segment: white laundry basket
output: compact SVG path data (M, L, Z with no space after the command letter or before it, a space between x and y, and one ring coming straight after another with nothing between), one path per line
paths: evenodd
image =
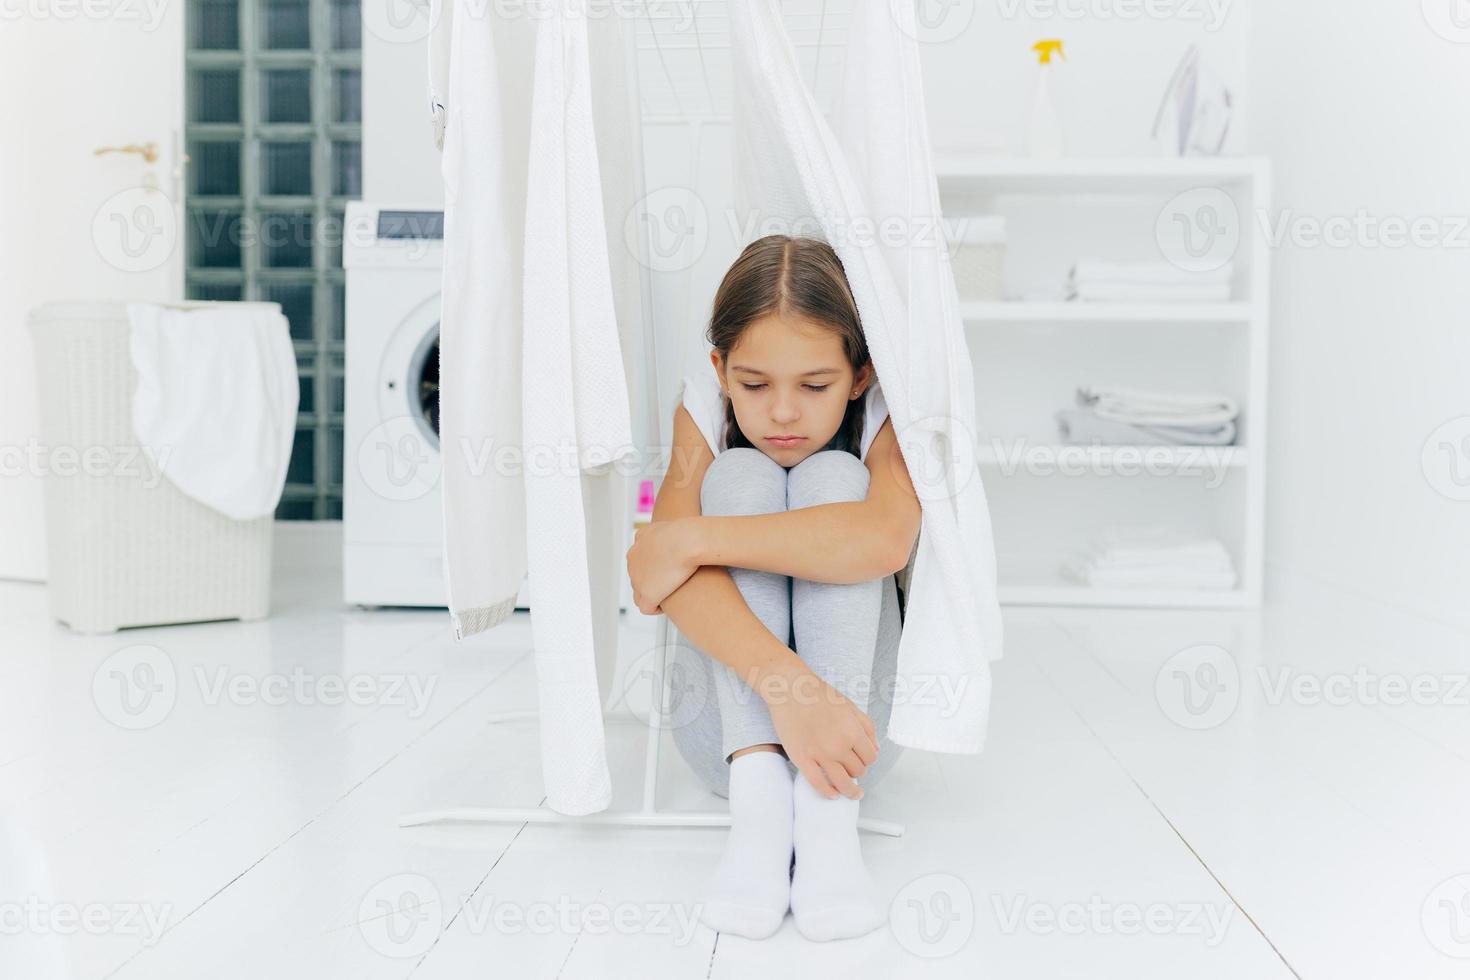
M80 632L108 632L125 627L226 619L259 620L269 612L273 515L237 521L184 494L160 472L139 445L131 421L132 396L138 380L129 354L129 325L124 303L52 303L33 308L28 318L36 358L42 443L46 448L43 483L51 616ZM205 308L219 304L201 301L176 304L188 308Z

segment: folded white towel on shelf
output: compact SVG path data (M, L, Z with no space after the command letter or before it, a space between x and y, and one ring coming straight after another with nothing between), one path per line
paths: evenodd
M1065 443L1075 445L1148 445L1225 446L1234 444L1237 426L1231 421L1201 425L1141 425L1101 418L1089 408L1070 408L1061 410L1055 414L1061 439Z
M1143 527L1111 528L1099 533L1094 540L1094 555L1101 560L1115 565L1133 565L1180 566L1188 562L1189 567L1230 568L1231 562L1228 551L1218 538L1187 534L1165 526L1152 525Z
M1234 570L1207 570L1156 568L1137 569L1089 568L1081 576L1068 575L1082 584L1097 588L1142 589L1229 589L1235 587L1237 576Z
M1080 258L1074 263L1069 278L1074 282L1121 283L1151 285L1173 285L1230 284L1234 273L1233 263L1228 261L1217 269L1196 271L1184 269L1170 262L1160 260L1138 261L1117 261L1094 258Z
M182 492L233 519L246 520L273 513L284 487L296 426L299 392L296 360L287 320L274 304L224 303L188 309L133 302L127 305L130 359L138 377L131 410L132 426L144 452Z
M1160 284L1117 282L1068 282L1065 294L1069 301L1094 302L1222 303L1231 300L1232 288L1229 283L1196 283Z
M1119 261L1082 257L1074 263L1067 276L1064 293L1068 300L1094 302L1227 302L1232 296L1233 263L1228 262L1215 269L1199 271L1183 269L1167 261Z
M1064 563L1061 570L1066 577L1083 584L1099 587L1212 588L1232 588L1237 577L1229 551L1218 538L1182 532L1161 524L1110 528L1096 535L1087 548Z
M1214 426L1233 421L1239 414L1238 406L1229 396L1213 393L1188 394L1118 386L1084 385L1076 390L1077 405L1090 409L1100 418L1140 425Z

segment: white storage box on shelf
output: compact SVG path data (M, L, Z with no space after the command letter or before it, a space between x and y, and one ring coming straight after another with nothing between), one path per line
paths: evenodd
M1002 295L1002 280L1006 246L1004 217L995 215L959 215L954 220L955 227L951 240L951 261L958 297L963 300L990 301L1000 300Z
M36 356L42 445L46 447L43 478L50 615L81 633L109 632L125 627L227 619L256 620L267 616L270 594L273 515L237 521L190 497L164 477L140 447L131 422L131 403L138 379L129 354L129 323L124 303L52 303L33 308L28 318ZM191 309L222 305L202 301L171 304Z

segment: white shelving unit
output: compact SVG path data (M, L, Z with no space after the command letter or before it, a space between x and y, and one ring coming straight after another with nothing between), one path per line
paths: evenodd
M1001 214L1007 218L1006 287L1011 297L1051 286L1058 292L1076 258L1159 259L1170 235L1232 235L1233 285L1229 302L1201 304L1068 302L1060 299L980 301L959 297L976 377L979 454L995 530L1003 604L1157 607L1247 607L1260 603L1262 584L1267 345L1270 257L1265 231L1270 204L1270 163L1259 157L1030 160L941 154L936 160L942 207L950 225L968 215ZM1061 444L1054 412L1074 405L1074 391L1082 384L1225 392L1241 405L1234 446L1088 446ZM1230 552L1239 577L1233 589L1100 589L1073 583L1059 571L1064 559L1110 525L1161 524L1220 537ZM1180 208L1198 218L1198 227L1178 227Z

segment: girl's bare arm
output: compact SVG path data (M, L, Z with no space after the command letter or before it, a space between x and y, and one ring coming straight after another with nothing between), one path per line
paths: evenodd
M866 460L871 479L865 501L835 503L770 514L743 516L701 516L690 525L690 537L696 560L701 564L755 569L794 576L812 581L844 584L884 577L905 568L920 529L921 509L894 433L891 419L886 420L873 441Z

